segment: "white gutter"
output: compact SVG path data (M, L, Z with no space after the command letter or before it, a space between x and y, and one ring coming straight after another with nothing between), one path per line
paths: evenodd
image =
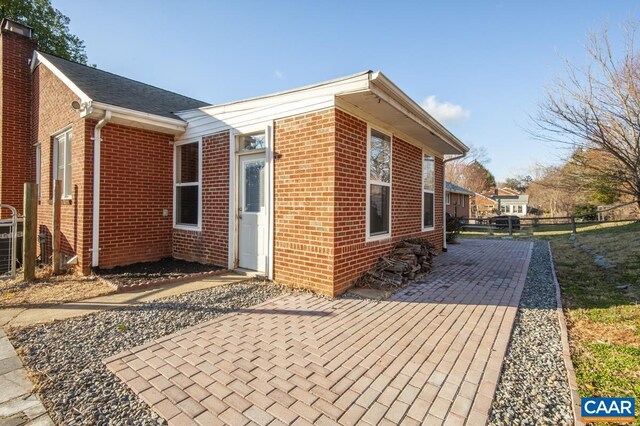
M99 263L99 240L100 218L100 178L101 174L100 170L101 160L100 152L101 146L101 129L111 120L111 111L106 110L102 119L97 124L94 129L94 147L93 170L93 209L92 232L92 267L98 267Z
M173 126L178 130L184 131L187 125L186 121L176 118L171 118L143 112L131 109L108 104L100 102L92 101L91 106L93 109L108 110L115 114L119 114L125 116L129 116L132 118L141 119L145 119L152 122L169 126Z

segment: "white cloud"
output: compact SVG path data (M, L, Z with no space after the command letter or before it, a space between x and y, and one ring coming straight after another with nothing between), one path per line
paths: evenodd
M274 72L275 77L278 79L283 79L284 77L283 73L279 70L277 68Z
M449 102L439 102L434 94L425 99L421 106L431 115L443 124L450 124L461 123L470 117L470 111L465 109L460 105Z

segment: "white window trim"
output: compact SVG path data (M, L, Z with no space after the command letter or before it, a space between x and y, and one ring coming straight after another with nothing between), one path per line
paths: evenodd
M446 194L446 205L450 205L451 203L451 193L447 191ZM424 154L423 152L423 156L424 158ZM424 162L424 159L423 160ZM424 174L424 171L423 172Z
M178 230L195 231L201 232L202 228L202 148L202 138L181 141L174 143L173 162L173 228ZM198 143L198 183L177 184L177 153L178 147L194 143ZM197 225L179 224L176 222L177 218L177 186L194 186L198 185L198 214Z
M35 180L37 187L38 201L41 201L41 156L42 158L41 151L41 145L42 144L38 143L34 145L35 149Z
M422 231L426 232L435 230L436 214L435 210L436 206L436 198L435 183L436 179L435 172L435 161L436 157L429 152L423 150L421 160L421 168L422 170L420 183L421 193L420 191L422 208L420 218ZM424 185L424 156L429 156L433 158L434 172L434 191L425 190ZM425 213L424 194L426 192L433 194L433 203L432 207L433 217L433 225L428 227L424 227L424 211Z
M374 181L370 179L370 163L371 141L371 134L372 126L367 123L367 133L366 172L366 215L365 219L366 227L365 242L386 240L391 238L392 232L392 194L393 190L392 186L393 180L393 134L380 130L375 126L375 130L390 137L390 165L389 163L390 182L386 182ZM370 229L370 190L371 184L389 187L389 224L387 233L382 234L370 235Z
M58 175L59 151L59 143L58 139L64 135L71 135L72 139L71 142L73 145L73 140L72 127L67 127L52 136L53 140L53 144L52 179L54 181L60 179L62 182L62 195L61 199L66 200L72 200L72 194L65 195L64 192L66 186L65 183L65 176L59 179ZM63 155L65 155L64 162L64 173L66 174L69 172L66 166L68 164L66 144L70 141L66 137L65 142L65 147ZM71 180L71 191L73 191L73 183ZM70 176L66 176L67 179L72 179L72 175Z

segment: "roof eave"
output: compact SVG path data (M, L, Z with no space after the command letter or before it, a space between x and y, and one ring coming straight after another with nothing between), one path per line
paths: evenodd
M33 73L39 64L43 64L75 94L79 97L82 103L87 103L93 100L86 94L70 79L59 69L54 65L45 57L36 50L33 54L31 62L31 72Z
M111 122L117 124L123 124L164 133L168 133L176 135L186 132L187 123L179 118L174 119L108 104L93 101L81 112L81 116L88 118L94 118L101 117L105 111L111 111L112 117Z
M94 101L58 68L42 55L38 51L34 51L31 64L31 72L34 72L39 64L43 64L76 95L80 99L81 109L78 111L81 117L99 119L105 111L109 110L112 114L112 122L155 131L177 135L185 132L187 125L185 121L177 117L174 119L108 104Z
M402 108L404 113L426 128L457 151L460 154L466 154L470 149L414 101L381 72L370 72L370 83L393 99L397 103L396 107ZM371 91L377 91L372 86Z

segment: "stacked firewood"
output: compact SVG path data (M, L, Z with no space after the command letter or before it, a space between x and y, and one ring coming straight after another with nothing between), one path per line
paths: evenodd
M436 255L435 246L425 239L421 238L412 238L401 241L397 243L389 254L380 258L374 268L364 273L357 281L355 285L359 287L373 288L385 290L392 290L403 286L412 281L418 280L425 275L431 272L433 265L433 259Z

